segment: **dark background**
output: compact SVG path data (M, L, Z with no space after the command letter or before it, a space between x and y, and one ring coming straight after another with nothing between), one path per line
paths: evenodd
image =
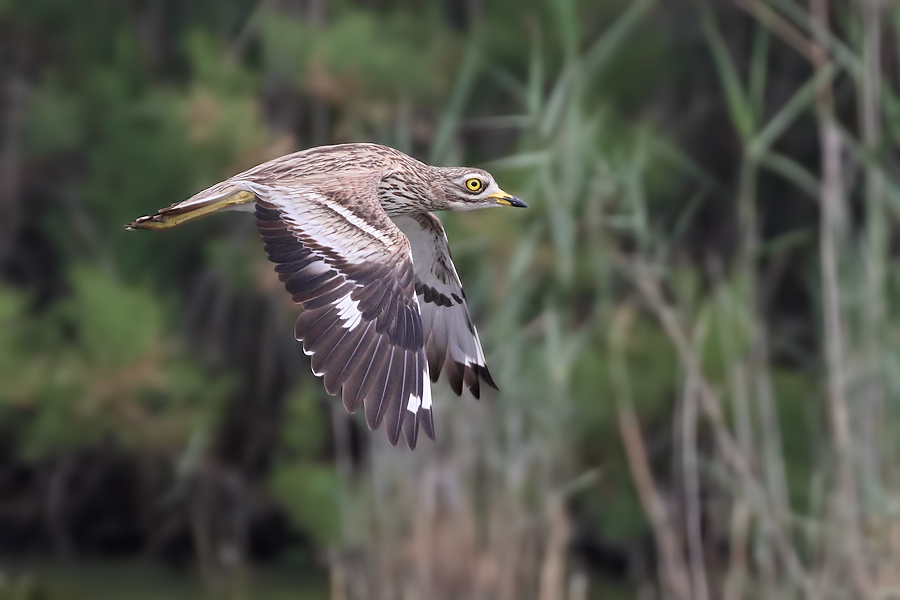
M900 585L900 481L896 470L900 351L897 250L900 8L877 0L333 0L0 0L0 599L154 598L512 599L657 598L873 598ZM326 395L291 334L296 311L267 262L252 217L226 213L164 233L124 231L124 225L246 168L297 149L351 140L386 143L433 164L483 166L531 208L442 215L491 369L502 391L475 401L436 383L438 443L422 440L415 453L393 447Z

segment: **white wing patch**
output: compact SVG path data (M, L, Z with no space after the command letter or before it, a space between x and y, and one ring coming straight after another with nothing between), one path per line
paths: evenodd
M396 246L396 240L334 200L310 187L296 186L289 189L272 185L266 186L250 181L236 180L235 184L262 197L266 197L280 207L285 219L314 239L321 245L335 250L346 260L357 263L367 262L373 258L373 252L377 253L392 249ZM373 244L370 240L377 240L378 244Z
M392 247L393 243L389 238L344 207L333 202L325 202L326 206L340 215L353 225L387 245Z
M429 372L429 367L426 361L424 372L423 373L423 390L422 407L426 410L430 410L432 406L432 397L431 382Z
M338 318L343 319L342 327L346 329L353 329L359 324L362 318L362 314L359 308L359 302L351 298L352 291L341 298L335 305L338 310Z
M473 357L466 355L465 358L465 364L469 366L476 365L485 366L485 359L481 345L480 339L477 332L477 329L473 324L472 329L476 343L477 356Z
M420 406L424 410L430 410L432 405L432 398L431 385L428 366L426 361L425 367L422 372L423 384L423 392L421 398L413 393L410 394L407 403L407 410L413 413L417 413Z

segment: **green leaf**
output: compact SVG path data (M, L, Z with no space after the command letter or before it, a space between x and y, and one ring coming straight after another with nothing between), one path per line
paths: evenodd
M737 68L732 59L726 43L712 12L706 2L701 2L701 23L711 51L719 78L725 94L731 119L740 137L745 143L749 142L754 131L754 112L749 99L741 83Z

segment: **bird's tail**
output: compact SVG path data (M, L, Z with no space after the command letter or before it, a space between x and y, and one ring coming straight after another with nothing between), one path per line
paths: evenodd
M149 229L154 230L171 228L191 220L224 210L240 210L245 209L244 205L254 202L255 198L254 193L236 185L230 181L225 181L209 188L184 201L159 210L156 214L141 217L126 225L128 230L141 229Z

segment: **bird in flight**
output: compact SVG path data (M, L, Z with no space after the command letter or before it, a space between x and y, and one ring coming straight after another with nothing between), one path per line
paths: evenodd
M359 143L317 147L280 157L236 175L185 200L128 224L127 229L167 229L209 214L225 210L253 211L270 260L292 299L304 308L295 325L295 336L311 359L312 372L323 379L328 394L341 393L344 406L351 414L364 404L367 426L374 431L384 420L390 443L396 446L401 430L410 449L415 448L420 424L429 438L435 439L431 386L442 370L455 393L461 396L463 385L478 399L482 382L497 389L487 368L478 334L469 314L461 283L451 259L444 228L432 211L467 210L497 206L526 207L524 202L500 189L490 174L477 168L431 167L393 148L375 144Z

